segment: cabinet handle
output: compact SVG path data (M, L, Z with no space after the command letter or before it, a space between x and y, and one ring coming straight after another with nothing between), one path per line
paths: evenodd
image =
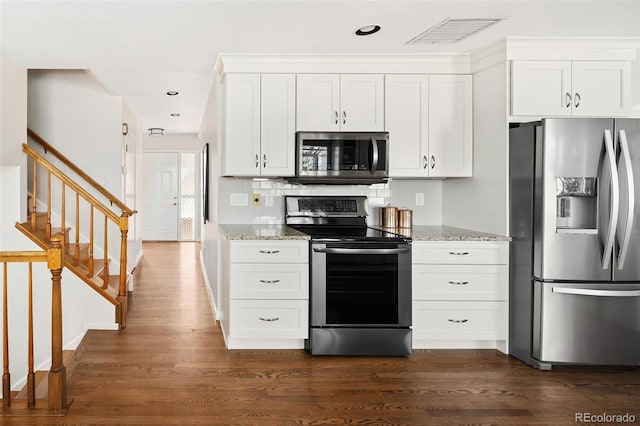
M581 99L579 93L575 93L574 97L575 101L575 106L576 108L579 107Z
M263 168L266 168L266 154L263 154Z
M431 168L432 169L434 169L435 165L435 158L432 154L431 159L431 163L432 161Z
M267 322L272 322L277 321L281 318L277 317L271 318L267 318L259 317L259 320Z
M426 169L428 165L428 159L425 154L423 157L423 169Z
M453 319L448 319L449 322L456 323L464 323L468 322L468 319L463 319L459 320Z
M567 92L565 95L565 99L566 105L567 108L571 107L572 98L570 93Z
M463 255L467 255L470 253L468 252L449 252L450 255L455 255L459 256Z
M280 282L280 280L278 279L274 280L259 280L259 282L267 284L276 283Z
M260 250L259 252L263 254L275 254L279 253L279 250Z
M343 120L342 124L346 124L346 111L343 111Z
M255 167L258 168L259 166L259 156L260 155L256 154L256 162Z
M335 124L338 124L339 120L339 115L337 110L334 111L335 117Z
M449 284L454 285L466 285L470 283L467 281L448 281Z

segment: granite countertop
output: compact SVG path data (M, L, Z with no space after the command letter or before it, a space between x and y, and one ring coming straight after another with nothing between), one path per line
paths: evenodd
M413 241L508 241L511 239L507 236L494 234L447 226L415 225L411 228L386 228L376 227L376 228L385 230L406 236L410 236Z
M221 232L230 240L310 240L309 236L285 225L261 224L247 224L227 225L219 225Z
M447 226L415 225L411 228L383 228L379 226L372 226L375 228L411 237L413 241L507 241L511 239L507 236L494 234ZM282 224L240 224L236 225L219 225L221 230L229 240L310 240L309 236L301 232Z

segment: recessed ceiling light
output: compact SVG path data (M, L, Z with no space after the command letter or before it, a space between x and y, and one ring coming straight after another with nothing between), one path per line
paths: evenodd
M167 91L166 94L170 96L175 96L179 94L179 92L177 91Z
M171 113L170 116L173 117L179 117L180 115L180 113Z
M162 128L157 128L153 127L155 128L150 128L148 129L150 137L151 136L163 136L164 134L164 129Z
M362 27L355 31L355 34L359 36L364 36L373 34L379 31L382 28L378 25L368 25Z

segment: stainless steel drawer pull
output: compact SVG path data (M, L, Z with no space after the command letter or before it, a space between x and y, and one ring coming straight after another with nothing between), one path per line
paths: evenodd
M259 317L259 320L266 322L272 322L277 321L281 318L278 317L272 318L267 318Z
M259 252L263 254L276 254L280 252L279 250L260 250Z
M464 323L468 322L468 319L463 319L459 320L453 319L448 319L449 322L456 323Z
M274 280L259 280L259 282L264 283L270 284L271 283L277 283L281 281L278 279Z
M470 283L467 281L449 281L448 283L452 285L466 285Z
M468 252L449 252L450 255L467 255L470 253Z

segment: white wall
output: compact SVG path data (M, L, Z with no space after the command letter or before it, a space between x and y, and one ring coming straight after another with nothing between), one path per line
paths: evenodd
M473 177L462 179L448 179L443 182L443 204L442 223L446 225L505 235L508 235L508 170L507 75L507 63L504 62L474 74L474 86L473 101L474 121L473 130L474 142Z
M143 197L143 179L142 168L143 133L141 124L134 112L126 102L123 102L123 122L127 123L128 133L124 138L127 148L124 161L127 167L127 175L122 177L125 184L123 187L123 200L130 209L141 211L143 206L140 201ZM130 273L142 256L142 214L136 214L129 219L128 244L128 253L127 268Z
M3 49L0 53L0 165L17 165L21 167L20 177L15 183L20 187L20 200L24 200L20 204L20 218L26 218L26 182L27 164L26 157L22 151L22 144L26 143L27 115L27 69L12 59ZM0 194L0 199L4 198Z
M198 136L197 134L168 134L161 136L149 136L146 131L143 138L143 152L156 151L200 151L204 143Z
M82 70L30 70L28 77L28 126L89 175L117 198L123 199L122 183L123 147L122 123L123 119L123 102L121 97L110 95L90 73ZM110 224L108 228L110 267L113 271L119 269L121 233L116 225ZM102 225L104 216L96 213L95 243L98 255L102 256L103 238ZM90 225L87 214L82 214L80 224L81 240L88 241ZM71 191L67 191L67 208L70 213L75 206L75 200ZM52 211L60 213L60 197L52 195ZM108 207L110 206L106 199L97 193L89 191ZM49 155L47 159L62 168L53 156ZM41 203L45 203L43 191L37 196ZM54 179L53 194L60 193ZM121 211L116 207L111 208L119 216ZM66 223L73 228L75 233L75 223ZM73 219L71 214L67 214L67 220ZM40 173L40 178L44 179L44 173ZM70 177L75 178L74 174L70 172Z

